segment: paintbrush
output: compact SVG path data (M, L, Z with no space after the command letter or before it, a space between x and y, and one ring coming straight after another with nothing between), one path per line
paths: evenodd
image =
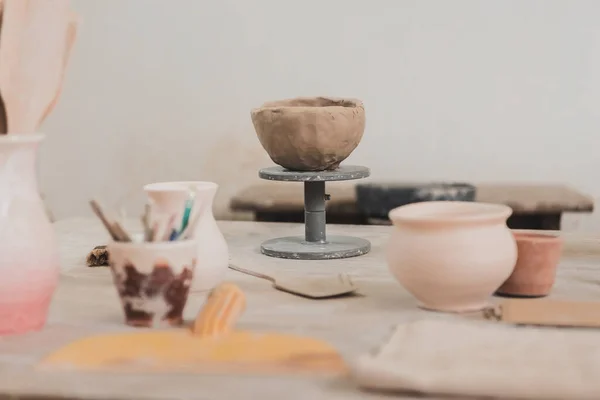
M194 203L196 192L191 190L190 191L188 197L186 201L184 211L181 228L180 227L180 232L182 232L187 228Z
M191 221L185 229L180 232L175 240L183 240L188 239L190 235L194 230L203 213L203 210L199 209L198 209Z
M95 214L101 221L114 241L120 241L120 236L114 229L112 225L106 217L99 204L95 199L90 200L90 205L92 209Z
M151 207L149 203L145 204L144 213L141 218L142 224L144 231L144 241L149 242L147 241L152 241L152 230L150 226L150 221Z
M114 222L113 222L112 226L122 242L130 242L132 241L130 236L120 224L120 223L116 221Z

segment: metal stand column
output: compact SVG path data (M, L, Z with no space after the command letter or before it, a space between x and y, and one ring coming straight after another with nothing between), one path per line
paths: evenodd
M344 258L362 255L370 252L370 242L365 239L338 235L327 237L326 232L326 201L330 199L325 190L325 181L355 180L369 176L369 168L354 166L345 166L333 171L305 172L288 171L280 167L260 169L259 176L264 179L283 181L296 181L304 183L304 197L305 233L304 237L298 236L292 236L272 239L265 242L260 246L263 254L274 257L293 259L316 260Z

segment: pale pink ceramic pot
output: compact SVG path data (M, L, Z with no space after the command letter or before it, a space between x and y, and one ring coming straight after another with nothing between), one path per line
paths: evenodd
M36 171L38 146L45 136L38 134L10 134L0 136L0 274L0 334L20 334L41 329L45 325L51 300L57 285L59 274L59 259L58 248L54 230L46 212L43 202L39 194Z
M514 236L505 223L513 211L508 206L473 202L432 201L406 205L390 211L389 217L393 224L393 232L387 248L387 259L390 270L403 287L415 297L422 308L446 312L466 312L480 310L488 305L490 297L512 273L517 259L517 248Z

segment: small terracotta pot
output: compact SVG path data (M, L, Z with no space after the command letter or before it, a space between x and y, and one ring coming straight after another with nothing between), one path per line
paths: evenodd
M312 171L335 170L343 160L347 158L360 142L365 129L365 112L363 104L360 100L326 97L302 97L276 101L266 103L251 112L252 121L261 144L273 161L286 169L300 171Z
M113 277L124 311L126 323L131 326L146 327L160 326L164 324L174 326L181 325L183 321L183 312L188 296L196 263L197 251L197 241L187 241L157 242L110 242L107 247L110 255L109 261Z
M518 257L517 262L512 274L501 286L495 294L502 296L521 297L542 297L549 294L554 284L556 275L556 270L560 259L563 246L563 239L559 236L540 233L532 233L515 230L513 233L517 242L518 252Z

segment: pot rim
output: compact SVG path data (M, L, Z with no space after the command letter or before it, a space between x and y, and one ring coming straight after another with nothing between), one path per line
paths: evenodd
M218 188L218 184L214 182L208 181L165 181L161 182L156 182L147 184L142 187L145 192L175 192L188 191L190 188L196 191L204 191L214 190Z
M252 113L255 114L264 111L284 110L289 111L300 111L305 112L308 110L319 110L336 108L337 109L344 109L351 110L364 107L363 103L361 100L354 98L339 97L319 96L306 96L302 97L289 98L270 101L257 108L252 109ZM333 102L346 103L351 103L351 105L347 106L340 104L336 104L320 106L308 106L306 105L294 106L282 104L273 104L276 103L282 103L297 100L317 100L322 99Z
M427 201L423 202L413 203L398 207L392 210L388 213L389 219L395 224L429 225L434 224L444 224L479 223L483 222L506 221L512 213L512 209L508 206L499 204L465 201Z
M185 239L187 240L165 241L153 242L133 241L131 242L109 241L106 248L115 250L117 249L125 251L163 251L168 250L173 251L177 251L188 248L195 248L197 245L197 239Z
M537 232L530 230L523 230L513 229L512 231L514 236L517 241L526 242L542 242L546 243L553 242L563 242L562 236L555 234L541 232Z
M9 133L7 134L0 134L0 143L34 143L42 141L47 136L43 133Z

